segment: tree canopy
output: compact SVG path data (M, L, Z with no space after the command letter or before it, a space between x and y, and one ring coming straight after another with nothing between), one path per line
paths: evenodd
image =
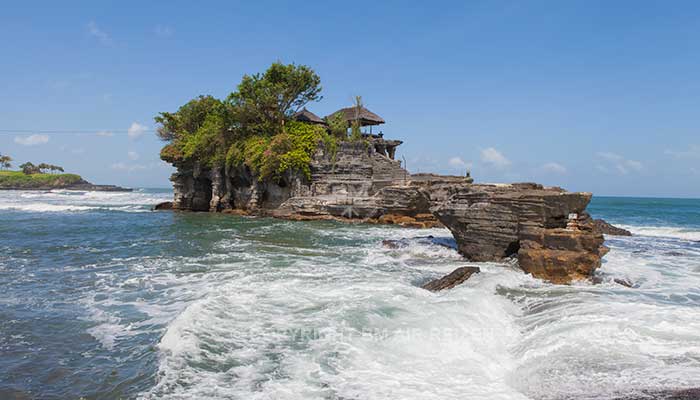
M245 75L238 86L238 90L229 95L227 101L237 109L242 122L259 133L277 134L283 131L284 124L292 115L310 102L321 100L320 77L309 67L302 65L273 63L264 74Z
M324 127L291 121L292 115L307 104L321 99L320 77L310 68L303 65L273 63L263 74L244 75L236 90L223 101L210 96L200 96L188 102L173 113L163 112L155 117L155 121L160 124L156 134L163 140L169 142L161 151L161 159L174 164L190 161L198 161L211 166L222 165L244 164L251 168L261 179L280 175L284 171L294 169L301 170L307 173L311 155L320 141L328 142L328 135Z
M36 165L31 162L25 162L19 166L23 173L28 175L42 173L58 171L60 172L64 172L64 169L62 167L50 164L45 163L41 163Z

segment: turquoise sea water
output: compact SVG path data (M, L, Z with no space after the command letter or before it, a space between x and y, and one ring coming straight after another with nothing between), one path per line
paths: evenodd
M511 266L493 263L477 264L483 272L453 290L435 294L418 288L422 283L468 264L453 250L447 229L420 230L323 222L296 222L206 214L150 212L152 204L171 198L170 190L142 190L130 193L0 191L0 399L211 399L589 399L612 398L648 390L700 387L700 200L613 198L594 198L590 212L639 234L630 238L607 238L611 250L598 274L602 284L550 285L526 275ZM410 246L399 249L382 248L382 239L406 239ZM627 279L636 285L632 289L614 283L615 278Z

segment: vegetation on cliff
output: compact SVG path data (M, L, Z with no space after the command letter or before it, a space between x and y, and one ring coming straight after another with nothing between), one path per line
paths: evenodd
M188 102L173 113L163 112L154 118L159 125L158 136L169 143L161 150L161 159L176 165L198 162L207 167L225 166L229 167L246 165L260 179L279 179L286 171L299 171L310 177L309 164L314 153L321 142L332 154L337 146L334 134L340 134L339 130L328 130L322 126L292 120L292 115L310 102L320 100L320 77L308 67L301 65L274 63L263 74L245 75L235 91L222 101L211 96L200 96Z

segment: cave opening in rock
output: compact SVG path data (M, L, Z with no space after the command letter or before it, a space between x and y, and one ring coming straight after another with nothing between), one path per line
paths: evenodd
M195 211L209 211L210 207L210 203L212 199L212 181L207 178L201 177L195 180L195 195L193 199L192 210Z

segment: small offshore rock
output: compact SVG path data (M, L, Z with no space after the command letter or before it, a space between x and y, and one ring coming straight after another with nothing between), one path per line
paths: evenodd
M407 245L399 240L386 239L388 240L382 240L382 246L386 248L395 249L406 246Z
M434 292L446 289L450 289L464 282L474 274L480 272L479 267L460 267L449 274L439 279L434 280L422 286L422 288Z
M633 283L630 281L626 279L622 278L616 278L615 277L614 282L618 284L629 288L633 288L635 287Z
M625 229L617 227L607 222L602 219L595 219L592 221L594 228L595 232L608 235L621 236L632 236L631 232Z
M157 211L164 210L172 210L173 208L173 202L167 201L165 202L159 203L154 206L153 209L153 210Z

